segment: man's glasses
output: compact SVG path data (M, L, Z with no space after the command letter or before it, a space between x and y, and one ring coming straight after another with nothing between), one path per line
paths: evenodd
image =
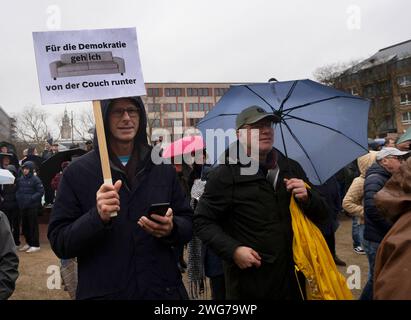
M137 117L139 113L137 108L131 107L129 108L122 108L111 110L110 114L115 117L117 118L121 118L123 117L125 112L127 112L127 113L130 118L135 118Z

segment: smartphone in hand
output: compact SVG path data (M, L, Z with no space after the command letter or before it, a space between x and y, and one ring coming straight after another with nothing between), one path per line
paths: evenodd
M151 204L151 205L148 212L147 217L151 220L158 222L158 221L151 217L152 214L156 214L161 216L165 216L166 213L169 207L170 207L170 203L166 202L168 203L159 203Z

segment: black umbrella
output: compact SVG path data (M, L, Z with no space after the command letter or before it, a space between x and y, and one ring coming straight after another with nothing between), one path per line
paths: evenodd
M22 161L22 166L25 162L29 161L33 162L35 164L35 168L37 172L38 171L43 161L43 158L39 156L30 154L32 155L27 155Z
M76 149L71 149L58 152L43 162L40 167L40 171L39 176L43 183L44 184L49 184L54 176L61 171L61 164L66 161L72 161L72 158L76 156L80 156L86 153L85 149L75 148Z

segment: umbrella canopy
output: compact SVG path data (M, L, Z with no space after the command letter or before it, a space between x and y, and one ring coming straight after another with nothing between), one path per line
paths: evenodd
M13 184L15 179L14 175L9 171L4 169L0 169L0 184Z
M39 176L43 183L44 184L49 184L52 179L56 174L62 170L61 164L66 161L71 161L74 156L80 156L86 153L85 149L76 148L74 149L70 149L58 152L42 163L40 167L40 172Z
M27 155L22 161L21 164L23 165L25 162L30 161L34 163L36 167L36 171L38 171L41 166L41 164L43 160L43 158L37 155L29 154L31 155Z
M396 143L397 144L399 144L409 140L411 140L411 127L409 127L404 134L400 137Z
M274 146L288 157L300 163L312 183L321 184L343 167L368 151L367 146L367 130L369 101L309 80L295 80L297 81L277 82L232 86L211 111L199 122L198 127L206 139L206 146L211 159L215 161L219 156L214 144L214 137L209 139L206 133L207 129L221 129L226 130L234 128L236 116L244 109L253 105L257 105L281 118L280 122L276 125ZM227 136L226 143L236 140L235 133L233 129ZM217 145L219 150L223 149Z
M204 149L204 142L201 136L188 136L177 140L172 143L166 147L165 148L162 154L163 158L170 158L184 154L186 154L200 150Z

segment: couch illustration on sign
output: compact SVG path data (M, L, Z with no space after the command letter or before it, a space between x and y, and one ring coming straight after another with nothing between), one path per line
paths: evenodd
M50 69L51 77L55 80L61 77L67 77L102 74L109 74L120 73L122 76L125 72L125 66L124 59L112 56L112 52L107 51L105 52L95 52L79 53L61 54L61 61L55 61L50 64Z

